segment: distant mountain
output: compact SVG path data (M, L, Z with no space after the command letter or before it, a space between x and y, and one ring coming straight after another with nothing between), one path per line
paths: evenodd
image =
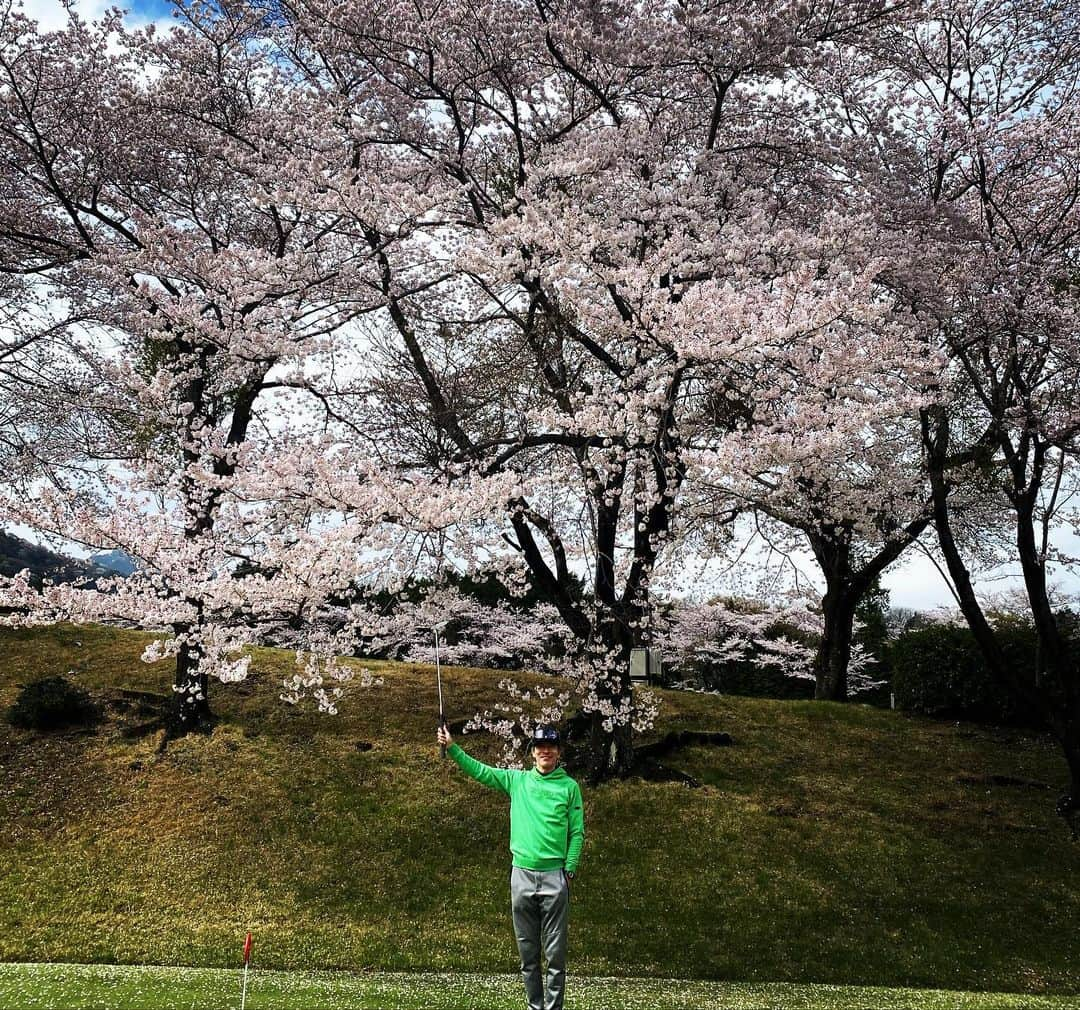
M116 573L102 566L55 552L7 533L0 531L0 575L12 576L27 568L36 581L47 578L55 582L91 581Z
M124 551L117 549L111 551L99 553L90 556L89 562L110 572L128 577L137 570L137 566L133 559Z

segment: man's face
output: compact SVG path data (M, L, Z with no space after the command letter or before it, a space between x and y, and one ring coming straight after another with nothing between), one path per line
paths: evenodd
M533 745L533 756L536 767L542 774L546 774L555 768L559 759L559 748L551 743L542 742Z

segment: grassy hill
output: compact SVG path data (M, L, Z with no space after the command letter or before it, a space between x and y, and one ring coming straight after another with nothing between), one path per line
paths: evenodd
M434 747L435 691L428 667L371 663L385 679L383 687L353 691L336 717L290 708L276 699L292 655L264 649L247 683L215 689L213 703L223 720L211 735L184 739L158 754L156 737L125 737L139 712L115 710L96 732L41 735L0 724L0 961L61 961L233 966L246 929L255 932L262 967L507 972L516 966L507 906L508 814L503 798L465 779ZM573 894L571 960L576 973L1071 993L1080 990L1074 926L1080 919L1080 844L1071 843L1052 807L1065 770L1054 744L1041 734L935 722L870 708L665 692L661 729L719 729L735 738L729 749L689 747L667 760L705 783L703 789L633 780L586 790L587 852ZM138 661L147 636L112 629L63 627L0 633L0 705L10 705L20 682L62 672L106 700L122 689L167 691L168 669ZM451 668L443 674L450 718L463 718L496 700L500 672ZM496 759L495 743L481 735L461 741L477 757Z

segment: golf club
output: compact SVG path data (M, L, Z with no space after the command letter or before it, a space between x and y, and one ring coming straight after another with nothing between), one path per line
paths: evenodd
M439 631L437 627L435 630L435 646L439 703L439 726L442 730L447 728L447 724L444 713L442 686L441 683L441 673L439 639ZM441 757L445 759L446 755L446 747L440 744L440 751Z

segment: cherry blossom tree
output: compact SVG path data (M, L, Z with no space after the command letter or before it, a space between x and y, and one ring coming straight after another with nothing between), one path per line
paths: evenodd
M785 633L775 636L768 634L775 628L793 629L810 634L820 634L820 621L802 599L783 607L749 606L734 600L715 600L710 602L672 601L659 624L657 640L663 651L665 665L687 674L694 663L722 666L727 663L753 661L766 668L776 668L791 676L813 676L813 648Z
M239 679L248 667L240 649L266 621L298 613L361 572L345 550L334 552L333 577L321 585L309 577L329 543L357 545L377 524L370 495L353 493L332 533L314 531L319 508L294 505L298 476L321 477L312 466L266 481L296 438L308 439L313 425L289 410L275 414L274 394L312 388L345 322L371 308L363 277L368 258L327 226L317 148L307 141L313 122L300 94L259 47L255 11L184 8L182 25L170 33L125 29L117 12L90 26L71 14L67 28L44 35L14 7L0 15L0 114L3 202L0 218L2 272L49 317L48 334L13 332L11 357L19 352L21 405L34 387L54 437L36 442L37 470L4 501L6 518L91 548L121 548L138 561L139 573L100 592L52 586L35 598L24 579L9 587L9 597L29 619L122 617L171 632L147 657L176 657L170 731L182 733L207 718L208 678ZM87 436L73 446L55 437L72 426ZM25 352L52 345L60 350L35 362ZM307 659L305 684L318 690L318 675ZM350 463L353 488L362 483L364 465ZM242 562L259 570L244 577Z
M349 623L370 626L377 632L363 644L367 650L390 654L392 658L436 664L435 632L440 634L440 657L442 662L483 667L536 666L554 651L560 633L565 627L554 608L547 604L540 604L523 612L503 602L487 604L464 594L457 587L438 584L425 591L420 599L400 601L387 616L376 611L369 620L355 612L349 615Z
M423 230L403 239L390 228L343 215L340 226L364 241L380 265L389 324L370 335L383 360L374 409L360 426L388 466L423 464L452 481L466 474L542 477L502 503L502 536L579 643L580 700L592 720L592 769L597 776L629 768L635 705L628 674L628 650L650 640L652 574L673 546L679 495L687 478L683 416L706 372L746 359L782 325L791 343L829 315L868 312L863 261L829 239L842 225L822 218L819 182L831 172L814 131L805 125L806 81L824 48L854 44L894 11L889 4L753 4L739 9L692 4L651 8L619 3L579 5L356 4L343 9L302 2L283 4L273 34L309 87L340 111L342 147L358 167L377 149L392 180L422 180L430 207ZM571 591L577 569L589 571L589 592L581 599Z
M746 395L731 397L732 379L725 375L693 436L694 493L683 509L699 523L713 524L718 514L754 513L756 526L776 552L792 553L809 545L824 581L820 643L815 663L815 696L821 699L846 699L854 619L860 602L884 570L928 527L932 514L919 446L919 410L932 399L924 392L941 365L927 350L924 336L886 288L886 269L874 265L863 274L869 289L861 318L852 316L847 302L838 313L821 313L820 324L789 336L778 323L776 343L762 346L739 372ZM882 256L883 236L870 243L877 265L895 260Z
M809 643L823 635L822 613L805 597L795 596L771 605L732 598L708 601L678 600L668 605L658 623L657 641L663 651L665 668L681 671L686 683L694 683L694 667L723 669L726 664L750 664L759 669L777 671L785 676L816 681L816 670L819 650ZM848 679L852 693L879 688L883 682L874 678L874 662L857 642L852 644L848 667Z

